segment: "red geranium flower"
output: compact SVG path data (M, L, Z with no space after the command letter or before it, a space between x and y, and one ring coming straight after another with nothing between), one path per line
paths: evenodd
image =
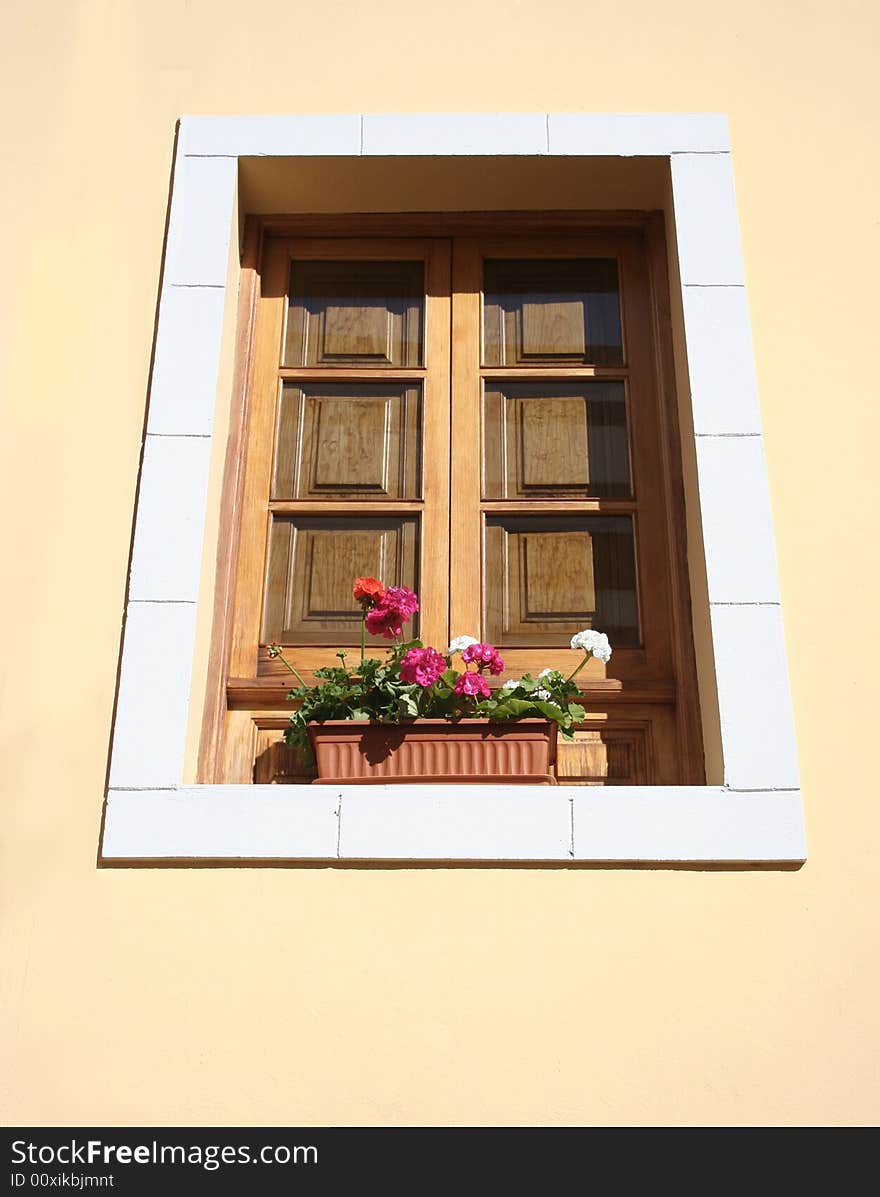
M374 607L381 601L385 593L385 587L378 579L370 576L357 578L354 585L353 594L355 601L365 607Z

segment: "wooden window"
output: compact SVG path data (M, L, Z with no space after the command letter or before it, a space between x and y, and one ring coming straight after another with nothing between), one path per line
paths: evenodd
M683 510L661 217L604 219L546 217L390 217L251 223L240 343L241 419L230 442L224 561L218 583L218 645L202 740L201 781L306 781L309 771L281 744L288 677L265 649L280 641L303 675L334 660L338 647L357 650L360 620L350 595L353 577L367 573L418 590L422 607L413 632L440 649L456 634L477 634L500 647L510 677L549 666L569 672L577 661L567 644L574 632L591 625L608 633L615 651L607 668L594 659L580 675L588 719L559 757L558 779L575 784L694 784L704 781L684 546Z

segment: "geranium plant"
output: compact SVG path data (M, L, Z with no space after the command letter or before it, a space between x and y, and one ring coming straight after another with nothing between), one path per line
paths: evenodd
M584 708L572 700L579 692L575 679L591 655L607 663L612 651L606 635L587 629L571 638L571 648L584 654L568 677L554 668L508 680L493 690L486 678L501 676L506 666L496 648L469 635L456 637L443 652L416 639L403 640L403 627L419 609L417 596L405 587L386 587L377 579L368 577L355 580L353 594L362 611L360 657L354 669L347 664L348 653L339 651L340 666L315 669L319 683L309 686L285 657L280 646L271 644L268 655L281 661L300 683L288 693L288 699L300 703L284 736L288 744L308 751L307 725L332 720L366 720L374 723L399 724L422 718L453 720L473 718L504 722L531 718L554 721L565 738L572 739L574 725L585 718ZM366 656L366 632L394 641L384 660Z

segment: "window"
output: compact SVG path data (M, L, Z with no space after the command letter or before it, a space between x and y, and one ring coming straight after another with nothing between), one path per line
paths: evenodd
M169 220L100 849L103 864L267 860L387 860L613 862L802 862L806 852L780 603L726 121L713 114L483 114L182 117L177 143ZM517 178L565 169L591 207L617 208L645 173L662 172L654 199L641 207L664 209L670 259L669 276L651 291L671 299L682 436L690 572L709 784L590 786L547 788L363 787L194 784L196 735L205 683L223 710L206 709L202 776L215 776L217 733L227 715L225 577L238 552L226 517L241 497L234 467L223 490L208 461L221 465L229 416L228 464L240 462L243 379L228 376L236 298L247 328L258 247L250 243L239 256L237 213L249 211L264 161L268 198L280 176L286 190L322 162L359 197L364 167L373 183L383 173L394 199L383 207L410 212L422 204L399 202L407 178L425 195L424 161L460 206L459 165L466 160L471 179L498 178L505 201ZM266 714L263 684L237 696L242 708ZM219 585L212 618L222 632L207 650L215 563ZM325 200L300 212L331 211L336 195L322 192ZM372 228L369 236L399 237L401 218L390 228ZM552 235L543 225L530 230L537 238Z
M500 647L510 675L574 667L568 642L574 632L592 625L608 633L615 653L607 668L594 659L579 678L588 715L573 744L559 745L558 778L571 784L672 785L704 781L684 550L683 505L668 344L657 290L666 280L661 218L645 216L600 228L570 212L562 222L548 214L443 217L443 237L430 236L431 218L369 218L335 219L333 236L298 235L297 219L253 227L259 295L255 308L240 501L227 534L238 546L229 578L228 667L214 703L202 781L309 782L309 766L282 743L289 675L265 650L278 641L302 675L334 661L338 647L357 652L361 625L350 594L353 577L368 574L418 590L422 604L412 632L441 650L455 634L472 633ZM370 228L402 226L408 237L369 236Z

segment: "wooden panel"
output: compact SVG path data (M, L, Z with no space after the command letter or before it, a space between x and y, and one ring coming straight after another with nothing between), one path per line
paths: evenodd
M312 762L306 760L299 751L288 748L283 741L284 730L288 725L292 707L288 704L275 711L232 710L227 713L224 745L223 780L228 784L309 784L314 778L317 772Z
M569 357L581 357L586 354L584 302L579 296L557 298L550 295L523 300L521 311L521 353L524 358Z
M328 302L323 311L322 332L319 354L320 359L359 357L392 358L392 319L387 307L380 303L353 302L345 306Z
M618 365L623 363L622 336L616 259L487 259L484 268L484 361L486 365L535 365L542 361Z
M520 445L517 455L521 476L521 489L526 491L554 486L569 489L587 486L589 476L587 438L583 407L576 399L562 398L524 398L520 400L516 430Z
M299 385L284 384L279 403L272 498L276 500L304 498L367 498L374 499L417 498L420 493L421 421L420 387L385 383L355 385Z
M486 382L483 407L484 437L483 498L628 497L631 493L625 389L624 382L504 384Z
M615 647L633 647L639 644L635 561L631 518L617 516L573 517L507 516L486 516L485 527L485 585L486 637L495 644L523 647L565 645L576 631L593 626L606 633Z
M381 578L388 585L405 585L417 591L417 550L418 522L416 518L360 519L354 516L318 518L275 516L271 525L262 643L276 642L293 645L357 645L360 641L360 612L351 595L355 577L369 575ZM367 639L387 647L388 641L378 637ZM417 635L418 615L409 627Z
M273 720L268 727L263 720L256 720L255 758L253 768L253 781L257 784L307 784L316 777L316 766L300 750L288 747L283 738L287 720Z
M342 261L294 260L291 265L287 330L283 364L287 366L340 366L348 364L363 366L418 366L422 364L424 268L421 262Z
M643 785L652 784L650 765L651 751L651 725L646 723L640 726L626 727L607 727L600 729L578 729L573 742L559 742L556 771L559 781L564 784L599 785Z
M573 620L592 617L596 608L592 539L586 530L532 534L524 531L517 538L520 556L519 583L522 616L525 622Z
M228 710L226 714L221 749L220 780L226 784L250 784L253 779L253 769L257 729L250 712L243 710Z

